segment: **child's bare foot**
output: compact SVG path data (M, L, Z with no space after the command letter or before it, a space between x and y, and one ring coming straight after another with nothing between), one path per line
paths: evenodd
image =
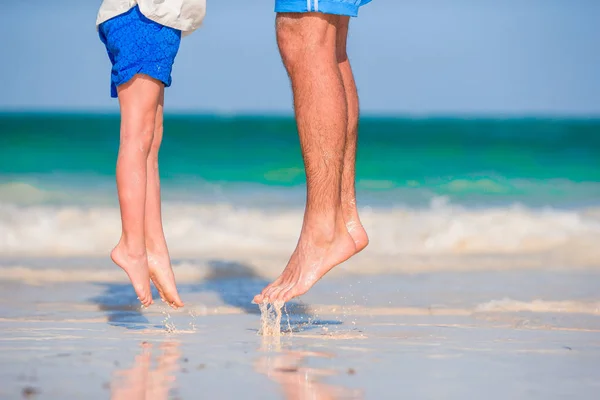
M121 240L111 253L111 258L113 262L123 269L127 274L141 303L147 307L153 303L150 287L149 271L147 257L145 253L140 254L129 251Z
M162 300L167 303L172 307L176 308L185 306L180 298L177 289L174 275L170 261L168 251L154 252L148 250L148 265L151 279L157 289Z

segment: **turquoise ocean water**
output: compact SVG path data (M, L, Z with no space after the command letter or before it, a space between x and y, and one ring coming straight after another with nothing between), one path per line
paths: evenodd
M381 205L405 204L418 205L428 196L448 196L451 201L482 206L494 203L517 202L539 206L545 205L566 207L597 202L600 198L600 120L502 119L404 119L364 118L360 127L357 179L359 192ZM200 196L207 195L215 185L224 190L254 192L301 188L305 180L294 122L291 118L244 117L234 118L173 116L167 118L160 163L163 182L170 189ZM95 188L113 185L119 126L119 116L69 115L1 115L0 120L0 184L28 183L40 188Z
M358 203L372 238L371 255L459 253L515 253L548 251L565 246L577 248L600 235L600 119L464 119L452 118L414 119L365 117L361 120L357 164ZM294 121L292 117L229 117L168 115L160 158L166 232L173 252L180 254L197 254L215 249L263 253L277 244L286 253L293 244L301 224L305 178ZM1 114L0 125L0 255L45 255L102 254L118 237L119 224L114 175L118 141L119 117L115 115Z

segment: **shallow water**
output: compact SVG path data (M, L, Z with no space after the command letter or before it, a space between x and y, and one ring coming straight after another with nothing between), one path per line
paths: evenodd
M333 399L462 398L466 397L559 399L574 396L584 399L594 399L600 385L597 363L600 358L600 275L597 270L562 270L550 271L449 272L407 275L327 277L299 302L286 305L289 316L283 315L281 336L260 336L261 321L259 306L250 304L251 294L267 280L258 275L253 277L232 273L180 285L187 308L175 312L160 303L142 311L136 304L135 294L125 281L48 283L42 286L6 281L0 285L3 295L0 301L0 398L20 398L22 391L38 391L40 398L187 399L203 394L214 398Z

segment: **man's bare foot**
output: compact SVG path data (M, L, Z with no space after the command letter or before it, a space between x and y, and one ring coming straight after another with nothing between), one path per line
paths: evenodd
M157 289L162 300L174 308L184 307L184 304L180 298L177 289L174 275L170 261L168 251L152 252L148 250L148 265L151 279Z
M280 277L268 286L258 295L254 299L255 303L282 301L286 302L305 293L330 270L348 259L356 253L356 245L343 223L339 223L333 235L322 234L320 225L312 229L309 224L303 228L297 247Z
M142 305L148 307L153 303L150 285L148 262L146 254L136 254L128 250L121 240L118 245L112 250L111 255L113 262L123 269L127 274Z
M348 232L352 237L356 246L356 253L362 251L369 243L369 238L360 220L355 200L350 200L342 203L344 219Z
M367 234L358 217L355 219L347 219L346 225L348 232L354 241L356 248L356 253L358 253L368 246L369 242L369 239Z

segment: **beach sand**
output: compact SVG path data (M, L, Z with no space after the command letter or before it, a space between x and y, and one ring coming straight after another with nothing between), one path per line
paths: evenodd
M174 312L159 302L143 311L136 304L135 295L119 271L104 260L36 260L45 270L5 269L0 286L0 398L87 399L320 399L452 399L475 398L498 399L596 399L600 387L600 270L596 268L515 268L487 270L435 270L418 273L377 274L335 273L321 281L300 301L286 305L281 324L282 336L260 337L260 310L250 299L271 277L237 264L221 265L215 271L183 272L186 262L177 262L185 308ZM76 265L93 265L99 279L78 276ZM22 264L35 265L33 260L21 260Z

